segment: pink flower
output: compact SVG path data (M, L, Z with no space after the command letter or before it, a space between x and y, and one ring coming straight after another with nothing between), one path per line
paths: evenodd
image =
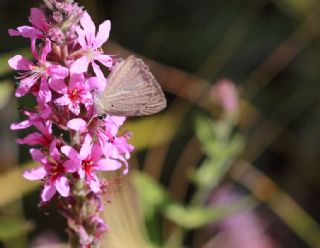
M8 61L10 67L16 70L22 71L20 79L20 83L16 91L16 96L19 97L23 96L29 92L30 90L38 81L40 78L40 87L38 96L40 101L45 103L51 101L51 93L48 87L47 77L52 77L56 78L63 79L69 75L68 69L60 65L52 64L46 61L47 56L51 51L51 42L47 38L45 45L42 50L38 63L36 64L24 58L20 55L16 55Z
M213 100L227 111L232 112L237 112L239 109L239 98L237 89L235 85L231 80L227 79L220 79L210 90L210 94Z
M96 29L94 24L90 16L85 12L82 17L80 21L82 28L78 27L77 29L78 37L78 41L82 48L85 54L74 62L69 70L74 73L82 73L87 71L90 62L97 77L101 80L105 81L105 78L100 68L95 62L96 60L108 68L112 68L112 58L108 55L103 54L101 47L108 39L111 26L110 21L108 20L102 23L99 27L99 30L96 36Z
M70 129L77 131L80 133L89 133L92 137L96 137L102 150L103 154L107 157L118 160L124 163L125 167L124 174L127 174L128 170L128 165L127 161L130 157L130 152L134 151L134 147L128 143L128 139L131 137L131 133L127 133L122 136L116 136L119 128L123 123L125 121L125 117L108 116L103 120L97 118L93 118L89 126L87 124L83 119L79 118L73 119L68 122L67 125Z
M62 161L60 157L60 153L56 147L56 141L53 141L50 146L49 152L48 156L40 150L36 149L31 149L30 153L34 161L38 162L42 165L37 168L25 171L23 175L25 179L32 180L45 180L44 188L41 194L42 201L48 202L55 194L57 190L61 196L66 197L69 195L70 188L67 177L66 178L66 173L71 173L75 172L77 168L70 166L69 167Z
M70 159L65 162L65 167L69 167L78 168L78 173L81 179L85 179L92 191L96 193L100 191L100 183L98 178L95 174L95 171L112 171L117 170L121 167L121 163L115 160L108 158L103 158L103 154L101 149L99 145L92 143L92 139L88 133L85 138L79 153L73 148L69 146L62 146L61 151Z
M56 104L64 106L67 105L71 111L76 115L80 115L80 104L82 103L87 107L92 104L92 96L90 92L90 88L85 79L84 74L71 74L70 80L68 86L65 85L62 80L53 80L49 86L57 92L64 95L55 100Z
M48 120L45 121L33 122L33 125L41 132L34 132L21 139L17 139L16 142L19 144L26 144L31 146L38 145L42 145L45 147L49 147L54 138L52 135L52 121Z
M10 127L12 131L13 130L18 130L25 129L32 126L37 126L47 120L51 113L51 109L49 108L45 108L44 110L39 113L37 112L32 112L27 110L23 110L23 114L27 116L29 118L19 123L12 123Z
M31 8L30 20L33 27L29 26L22 26L17 28L17 30L11 29L9 29L9 34L12 36L21 36L25 38L29 38L31 39L31 43L32 51L35 57L37 58L35 45L36 47L36 39L43 38L44 38L44 34L48 31L50 27L48 23L44 20L46 19L44 15L40 9L38 8Z

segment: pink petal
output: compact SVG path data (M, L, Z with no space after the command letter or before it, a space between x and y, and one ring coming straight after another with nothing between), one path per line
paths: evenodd
M69 103L69 110L77 116L80 114L80 108L79 104L75 103Z
M70 100L68 96L68 94L67 96L66 94L62 96L54 101L56 104L64 106L70 104Z
M112 159L101 159L96 163L97 167L98 170L107 171L114 171L120 169L122 165L119 161Z
M17 88L15 94L16 97L21 97L27 94L32 86L37 82L37 78L31 77L26 77L21 80L20 83Z
M43 122L34 122L33 125L47 138L50 137L50 140L51 139L53 138L49 136L52 136L51 135L52 133L52 121L47 120Z
M92 174L91 173L91 178L89 178L91 179L87 178L87 183L88 181L89 186L94 193L98 193L100 190L100 184L99 180L96 175Z
M56 192L56 188L55 185L47 183L46 185L45 183L43 190L41 194L41 198L43 202L46 202L52 199L52 198Z
M104 54L96 54L94 58L96 60L97 60L105 66L110 69L113 67L113 60L111 56Z
M125 168L123 172L124 176L125 175L128 173L129 169L129 167L128 162L124 159L120 158L121 161L125 164Z
M90 105L92 104L92 94L89 92L84 92L86 93L82 93L80 96L81 98L81 102L85 104Z
M81 87L83 84L85 80L85 78L83 74L81 73L72 73L70 77L70 78L69 88L81 88Z
M95 26L91 18L87 12L85 12L82 16L81 21L80 19L81 26L82 26L85 33L86 38L87 42L88 45L92 47L92 46L94 43L95 36L96 30Z
M50 146L49 151L50 155L54 160L58 161L60 158L60 153L57 148L57 146L56 148L57 142L55 138L51 143Z
M94 44L93 48L95 49L99 48L108 40L111 27L111 22L108 20L107 20L100 24L99 28Z
M15 70L19 70L26 71L31 70L31 68L34 64L30 61L24 58L20 55L17 55L9 59L8 63L11 68Z
M90 77L87 81L88 86L89 84L90 90L97 90L99 92L103 92L106 86L106 80L100 80L96 77Z
M100 145L96 144L94 145L93 145L91 153L91 159L94 163L100 159L103 153L101 148Z
M65 79L69 74L69 69L60 65L50 65L47 69L47 71L48 75L56 79Z
M91 153L92 147L92 139L90 135L88 134L87 134L80 150L80 158L83 160L87 159Z
M108 116L104 121L106 124L107 131L114 136L118 133L118 130L123 124L126 119L126 117Z
M79 155L78 153L73 147L69 146L62 146L61 148L61 152L69 158L71 159L78 160L79 160Z
M87 124L83 119L79 118L76 118L71 120L67 123L67 127L73 130L80 131L78 132L83 132L87 130Z
M70 187L68 181L66 177L62 176L56 179L58 180L55 181L55 185L56 189L60 194L61 196L65 197L69 196Z
M18 30L10 29L8 31L9 35L12 36L21 36L25 38L36 39L34 38L39 38L43 36L41 32L33 27L27 26L21 26L16 29Z
M89 64L90 62L89 58L85 55L86 56L83 56L76 60L72 65L70 69L70 72L73 73L83 73L87 71L88 69Z
M31 146L40 144L44 144L46 141L41 133L34 132L21 139L17 139L16 142L19 144L27 144Z
M72 173L78 171L81 165L81 160L79 159L71 159L66 161L63 163L64 169L65 167L66 172Z
M83 49L84 50L86 51L87 50L87 46L85 34L84 30L79 27L76 30L76 31L78 35L78 41L81 46Z
M125 136L121 136L123 137L116 137L114 141L114 144L118 150L120 154L123 154L128 153L132 151L133 151L134 147L131 145L127 143L127 139L129 139Z
M83 170L84 169L80 167L78 171L78 176L79 174L80 179L84 179L86 174L87 173Z
M31 12L30 17L31 22L33 25L35 27L41 30L42 31L47 31L49 29L49 25L45 22L45 16L39 8L31 8Z
M50 101L51 101L52 95L48 85L47 81L45 77L42 77L40 85L40 87L38 95L39 101L42 103L46 103Z
M67 92L67 87L64 82L64 80L58 79L52 79L49 84L50 88L57 92L62 94Z
M46 175L47 173L44 168L45 167L41 166L39 167L24 171L23 176L25 179L30 180L39 180L43 179Z
M37 162L41 163L43 158L45 158L45 156L44 154L41 150L37 149L30 149L30 153L32 157L33 160Z
M103 73L98 65L93 61L92 62L92 66L96 76L97 76L98 80L100 80L102 84L105 84L106 86L106 78L105 78Z
M31 126L33 124L29 121L31 120L26 120L24 121L23 121L19 123L13 123L10 125L10 129L13 130L18 130L27 128Z
M51 41L48 39L46 39L45 45L42 50L41 53L40 61L44 64L46 63L46 59L47 55L51 52Z

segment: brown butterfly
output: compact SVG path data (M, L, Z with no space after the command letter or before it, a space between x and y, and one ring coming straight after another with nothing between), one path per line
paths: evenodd
M159 112L167 106L166 99L160 85L159 84L150 71L148 67L142 60L137 58L134 56L130 56L115 66L108 77L106 89L100 94L95 97L95 104L98 114L108 114L118 116L135 116L150 115Z

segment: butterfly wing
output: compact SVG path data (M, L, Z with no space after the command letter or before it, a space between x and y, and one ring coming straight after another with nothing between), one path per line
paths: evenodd
M121 62L113 69L108 78L108 83L106 89L98 99L97 104L101 112L118 116L138 116L154 114L162 110L166 107L166 99L160 86L145 63L141 59L131 56Z

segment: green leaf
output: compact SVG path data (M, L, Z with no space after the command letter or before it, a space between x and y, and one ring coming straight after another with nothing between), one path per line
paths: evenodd
M7 217L0 217L0 240L5 241L18 237L32 230L33 226L31 223L27 222L24 220L19 218Z
M151 177L145 173L141 172L136 172L133 177L133 181L138 191L141 202L144 210L144 214L146 219L150 219L154 216L156 211L166 203L169 201L169 197L167 193L164 188Z
M225 144L217 142L213 150L209 151L208 158L204 160L204 161L191 177L191 179L198 187L203 188L213 188L221 179L225 174L238 154L242 151L245 142L242 135L237 134L232 137L229 143L225 143Z
M208 207L195 206L191 207L185 207L179 204L172 204L165 208L165 213L166 217L173 221L183 228L190 229L198 228L205 225L216 222L229 216L234 213L243 209L246 209L254 205L254 200L250 197L244 197L236 202L226 206L219 206L210 208Z

